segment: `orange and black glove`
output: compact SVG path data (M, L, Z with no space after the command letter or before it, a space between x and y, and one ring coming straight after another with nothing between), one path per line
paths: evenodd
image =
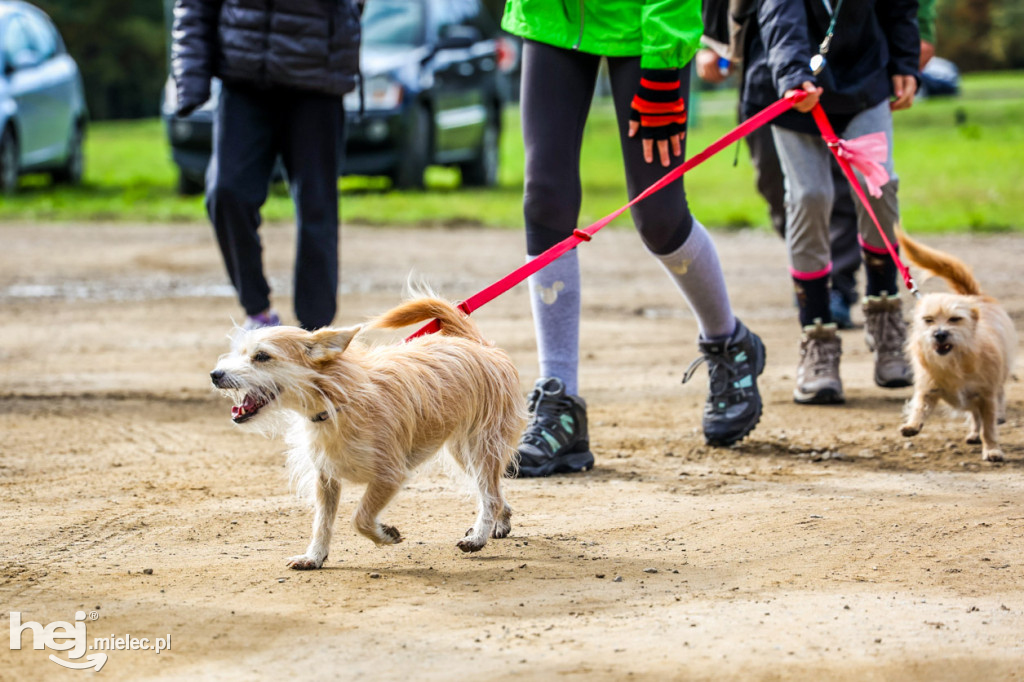
M667 140L677 135L685 134L687 116L677 69L641 69L641 76L639 88L632 101L630 119L638 123L640 139Z

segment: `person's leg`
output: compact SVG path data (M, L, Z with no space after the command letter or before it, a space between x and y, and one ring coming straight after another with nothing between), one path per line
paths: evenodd
M874 380L877 385L887 388L907 387L912 384L912 369L905 356L906 326L898 293L897 268L868 212L858 199L857 203L859 231L866 269L865 298L863 306L865 321L865 340L875 356ZM897 194L899 180L894 170L892 114L886 101L855 116L842 133L848 139L875 132L884 132L888 141L888 155L884 165L890 177L889 182L882 186L882 196L877 198L867 195L869 203L891 244L896 248L895 229L899 221ZM862 176L857 173L858 180L865 186Z
M888 156L883 165L891 178L882 188L882 196L878 199L867 193L862 174L855 171L857 177L865 191L868 201L889 241L896 247L895 228L899 221L898 192L899 179L894 170L892 115L887 102L883 102L862 112L853 118L842 133L844 139L852 139L869 133L884 132L888 141ZM897 294L897 269L877 229L860 200L856 199L854 204L857 212L859 239L866 267L865 293L869 296L877 296L883 293Z
M770 126L763 126L746 135L746 139L755 173L756 188L768 204L770 217L773 228L779 236L785 238L785 196L784 179Z
M706 230L691 214L687 202L683 180L679 179L630 208L634 223L648 251L657 258L686 299L697 320L701 338L707 340L726 340L735 332L736 326L717 252ZM631 200L685 160L685 142L682 156L672 156L669 168L644 161L640 139L627 137L631 101L640 80L640 58L609 58L609 72L619 128L628 195ZM688 98L690 69L680 69L679 74L683 97Z
M302 327L311 330L329 325L335 316L338 279L338 189L339 143L343 136L344 114L341 98L289 90L286 97L282 158L287 174L289 187L296 208L298 235L294 280L295 312Z
M646 198L631 209L633 220L648 251L658 260L693 311L699 327L698 347L702 355L698 361L708 363L709 390L702 418L702 427L706 442L713 445L729 445L742 439L755 427L761 416L762 404L756 382L765 364L765 350L761 340L734 317L717 251L707 231L690 213L681 179ZM640 58L609 58L609 73L619 129L629 197L634 198L684 161L686 155L671 157L670 168L644 161L641 138L629 138L627 133L632 99L640 81ZM684 101L689 99L689 68L679 69L680 93ZM689 380L695 364L683 376Z
M794 400L803 404L841 403L844 399L839 372L841 341L831 320L829 302L829 275L831 267L828 225L832 209L833 191L829 171L829 150L818 137L773 126L772 131L785 177L787 220L787 244L791 274L796 288L802 334Z
M525 154L524 209L528 258L534 258L569 236L577 226L582 194L579 167L583 132L592 97L600 58L527 40L523 47L521 114ZM577 252L573 250L530 278L531 303L536 333L541 376L560 378L570 396L578 393L578 353L581 286Z
M582 193L579 166L583 132L595 85L600 58L526 40L523 45L521 93L521 120L525 152L524 213L528 258L534 258L569 236L577 226ZM578 395L580 292L581 287L577 253L574 249L528 279L541 374L529 398L530 420L518 448L519 462L512 472L524 478L585 470L593 467L594 459L590 451L585 402Z
M213 151L206 178L206 205L229 276L247 315L254 316L268 310L270 289L263 272L261 240L257 231L261 221L260 208L266 199L269 181L278 144L275 114L259 94L225 85L222 90L213 125Z
M833 158L830 163L835 191L833 207L829 225L832 263L833 267L831 275L832 292L830 301L833 320L843 329L852 327L852 320L850 316L850 306L859 299L856 286L856 275L860 268L862 261L858 235L858 219L853 197L847 179Z
M827 324L831 322L828 279L832 268L829 243L828 224L834 196L830 178L828 150L817 136L793 131L773 125L772 130L785 178L787 222L786 240L791 274L796 288L802 326L813 324L816 318Z

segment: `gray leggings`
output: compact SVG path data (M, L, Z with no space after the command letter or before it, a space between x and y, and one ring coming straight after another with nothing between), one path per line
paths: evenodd
M580 154L584 128L594 91L601 57L559 48L528 40L524 42L521 93L521 111L525 153L524 213L528 254L534 257L567 237L576 229L581 205ZM644 162L640 138L627 138L630 104L639 84L640 74L640 57L607 58L618 125L629 199L633 198L683 161L686 155L672 158L670 169L662 167L655 152L655 163ZM633 220L646 246L656 254L672 253L686 241L693 224L681 178L630 209ZM682 69L679 73L683 95L688 101L689 69Z

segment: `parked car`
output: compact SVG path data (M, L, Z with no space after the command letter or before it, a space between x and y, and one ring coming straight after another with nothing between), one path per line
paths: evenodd
M361 69L364 85L344 98L346 117L346 149L340 175L388 175L396 188L422 187L426 166L435 164L460 167L464 186L490 186L497 183L502 108L508 96L508 83L498 64L502 53L515 47L504 43L495 19L477 0L367 0L362 19ZM164 92L163 113L174 161L180 168L179 190L185 193L200 193L211 147L213 118L221 86L215 82L209 102L186 118L174 116L175 90L170 77Z
M45 13L30 4L16 0L0 0L0 193L15 192L20 174L32 172L49 172L55 181L76 184L81 181L84 168L83 142L86 130L87 112L79 69L75 61L68 55L60 34Z
M928 62L919 77L920 84L919 93L920 97L928 97L954 95L958 95L960 91L960 77L958 68L952 61L939 57L932 57Z

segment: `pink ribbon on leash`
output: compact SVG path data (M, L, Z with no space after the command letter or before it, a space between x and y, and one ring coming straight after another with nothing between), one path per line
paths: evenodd
M868 191L873 197L878 198L882 196L882 191L881 187L889 181L889 175L883 165L888 157L888 141L884 132L875 132L849 140L839 139L836 144L838 155L844 158L863 175Z

